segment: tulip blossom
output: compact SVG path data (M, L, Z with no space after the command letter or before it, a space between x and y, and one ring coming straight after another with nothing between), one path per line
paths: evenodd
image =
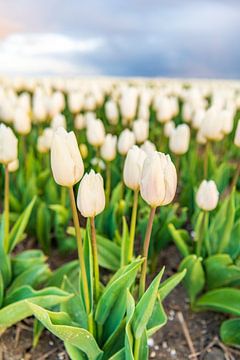
M116 157L116 153L117 137L110 134L107 134L105 138L104 142L100 149L100 153L102 158L106 161L112 161Z
M124 182L126 186L133 190L135 190L139 189L140 185L142 170L144 161L147 155L146 154L142 149L135 145L128 151L125 161L124 165L123 176Z
M9 172L14 172L18 170L19 166L19 161L20 160L16 159L15 160L11 162L8 164L8 168Z
M51 123L51 128L54 130L56 130L61 127L65 129L66 129L66 119L64 115L62 114L56 114L52 120Z
M137 143L142 143L146 140L147 140L149 133L149 123L146 121L142 119L139 119L133 122L133 130L135 137Z
M222 120L219 116L218 110L216 108L212 107L206 112L205 116L202 121L200 128L200 130L202 134L207 140L216 141L221 140L223 137L223 131L222 133L223 128L223 124Z
M217 189L217 187L214 181L212 180L209 181L203 180L199 187L199 188L196 195L196 201L199 208L205 211L211 211L215 209L218 203L219 197L219 193Z
M188 151L190 139L190 129L188 125L186 124L181 124L176 127L172 132L170 136L169 147L172 152L177 155L181 155L186 153Z
M81 178L83 176L84 168L83 162L80 153L75 135L72 131L68 133L64 128L59 128L54 134L51 147L51 166L55 182L60 185L70 187L77 183Z
M177 182L177 175L175 167L169 155L164 154L159 152L155 152L155 153L147 157L144 162L143 167L141 178L140 187L140 192L143 199L152 207L154 207L166 205L172 202L176 192Z
M20 108L17 108L14 115L14 119L13 121L14 127L17 132L18 133L22 135L26 135L30 133L31 129L31 120L28 114L25 109L18 107Z
M112 100L108 100L105 105L105 110L106 116L108 120L111 125L116 125L118 122L118 116L119 118L118 109L116 103Z
M165 137L169 138L173 132L175 128L175 123L173 121L169 121L165 123L164 126L164 133Z
M234 138L234 144L238 147L240 147L240 120L238 120L238 122Z
M76 130L81 130L85 128L86 126L86 119L83 114L79 114L75 116L74 122L74 126Z
M105 206L105 196L102 176L98 173L96 173L92 169L89 174L87 172L82 179L79 186L77 198L77 205L79 210L84 217L93 217L99 214L104 210Z
M11 128L3 124L0 124L0 163L6 165L17 159L18 149L17 150L18 142L18 141L16 137Z
M130 129L126 129L121 132L121 133L118 140L118 152L122 155L126 155L128 151L135 143L135 138L134 133L129 130Z
M96 147L97 147L101 146L104 142L105 138L105 129L102 121L99 119L93 120L95 119L91 119L87 124L87 134L86 132L88 142L92 145Z
M141 145L141 149L147 154L145 155L149 155L152 154L155 150L156 152L156 148L155 144L148 140L147 140Z

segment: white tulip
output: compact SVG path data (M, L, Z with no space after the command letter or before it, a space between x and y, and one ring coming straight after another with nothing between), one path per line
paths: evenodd
M68 95L68 102L69 110L74 114L78 113L83 108L84 100L83 94L81 92L73 91L75 92L70 92Z
M76 114L74 121L74 125L75 129L80 130L84 129L86 126L86 119L84 115L82 114L78 114L77 116Z
M20 134L22 135L26 135L30 133L31 129L31 120L27 112L22 108L20 107L15 110L13 123L14 125L15 130Z
M165 123L171 120L173 115L173 111L171 101L168 97L163 97L159 99L158 104L156 117L158 122L162 123Z
M87 132L86 134L88 142L92 145L96 147L97 147L101 146L104 142L105 138L105 129L103 123L100 119L93 119L89 121L87 125Z
M140 103L138 111L138 117L146 121L149 121L150 113L148 105L144 103Z
M142 119L139 119L133 122L133 130L135 137L137 143L142 143L146 140L147 140L149 133L149 123L146 121Z
M177 176L176 169L169 155L164 154L159 152L155 152L155 153L147 157L144 162L143 167L141 178L140 187L140 192L142 197L151 207L155 207L168 204L172 201L174 197L176 192L177 182Z
M196 137L196 140L198 144L205 145L207 142L206 138L204 137L201 131L201 130L202 129L198 130Z
M169 121L165 123L164 126L164 133L165 137L169 138L174 130L175 129L175 125L174 121Z
M74 185L80 180L83 175L84 171L84 166L78 146L75 134L72 132L67 133L67 131L63 128L58 128L54 134L51 147L51 166L55 182L60 185L69 187Z
M117 105L113 100L108 100L105 105L105 110L106 116L110 124L115 125L118 123L118 117L119 117Z
M156 148L155 144L148 140L147 140L141 145L141 149L147 154L145 155L151 155L155 150L156 152Z
M84 217L93 217L97 215L103 211L105 207L105 196L103 180L102 176L98 173L96 173L92 169L89 174L86 173L82 179L79 186L77 198L77 205L79 210Z
M219 191L218 193L217 187L214 181L213 180L207 181L208 180L203 180L199 187L199 188L196 195L196 201L199 208L206 211L210 211L215 209L218 203L219 197Z
M203 120L205 116L205 112L206 113L204 109L199 108L199 109L196 110L193 116L192 121L192 126L193 128L198 130L201 126Z
M145 159L147 155L146 154L143 150L138 147L138 146L134 145L128 152L124 163L123 177L125 185L131 189L134 190L138 190L140 186L140 183L143 165Z
M64 115L62 114L56 114L53 118L51 122L51 127L54 131L61 127L64 127L62 128L66 129L66 119Z
M219 117L219 112L216 108L212 107L213 108L208 109L202 122L200 129L203 136L208 140L212 140L217 141L222 139L223 137L222 128L223 130L223 125L221 117Z
M240 120L238 120L238 122L234 138L234 144L238 147L240 147Z
M119 103L123 121L124 125L125 124L130 121L135 117L137 108L137 94L135 89L133 88L128 88L130 89L126 89L122 95L122 96Z
M18 142L18 141L16 137L11 128L3 124L0 124L0 163L2 163L6 165L17 159L18 149L17 150Z
M190 129L188 125L186 124L181 124L176 127L172 132L170 136L169 147L171 151L175 154L179 155L184 154L188 151L190 139Z
M8 168L9 172L14 172L18 170L19 166L19 161L20 160L16 159L15 160L11 162L8 164Z
M39 153L46 153L50 150L49 149L46 145L45 139L43 135L40 135L37 140L37 149Z
M185 121L189 123L190 122L191 122L193 114L193 109L190 103L184 103L183 105L182 112L182 116L184 120Z
M122 155L126 155L128 151L135 143L135 137L133 132L128 129L126 129L121 132L121 133L118 140L118 152Z
M104 142L100 149L100 153L102 158L106 161L111 161L115 159L116 155L117 136L114 136L110 134L107 134Z

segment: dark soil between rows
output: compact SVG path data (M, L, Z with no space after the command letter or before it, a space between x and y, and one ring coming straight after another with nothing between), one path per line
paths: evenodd
M225 317L223 315L211 312L197 313L193 313L190 309L184 288L181 284L165 299L164 306L169 319L167 325L160 330L149 342L150 349L149 354L149 359L176 360L195 359L210 360L236 360L240 359L240 350L226 347L219 341L219 326L221 322ZM0 338L0 360L65 360L69 358L61 341L47 331L43 333L38 344L34 350L32 347L32 319L28 319L7 330ZM170 275L177 270L180 259L175 246L171 246L162 252L159 261L159 270L164 264L166 267L166 274ZM191 352L178 317L178 312L182 312L186 326L187 326L192 344L196 353L195 357ZM55 267L63 262L63 258L60 257L55 254L50 258L50 263ZM64 257L65 262L67 257Z

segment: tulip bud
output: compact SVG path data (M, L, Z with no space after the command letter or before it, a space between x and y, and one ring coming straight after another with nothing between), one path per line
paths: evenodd
M79 210L84 217L93 217L99 214L104 210L105 206L105 196L103 180L102 176L98 173L96 173L92 169L89 174L86 173L82 179L79 186L77 198L77 205Z
M86 134L88 142L92 145L96 147L97 147L101 146L104 142L105 138L105 129L103 123L100 119L96 119L96 120L93 119L89 121L87 125L87 132Z
M14 127L17 132L22 135L26 135L30 133L31 129L31 120L28 114L24 109L19 107L19 108L16 109L14 116Z
M16 137L11 128L3 124L0 124L0 163L2 163L6 165L17 159L17 158L18 148L17 150L18 141Z
M147 157L144 162L143 167L141 178L140 187L140 192L142 197L151 207L155 207L169 204L173 199L175 195L177 186L177 176L176 169L169 155L164 154L159 152L155 152L155 153Z
M133 130L136 140L137 143L142 143L146 140L147 140L149 133L149 123L146 121L142 119L140 119L133 122Z
M168 121L168 122L164 124L164 133L165 137L169 138L174 130L175 128L175 123L172 121Z
M19 166L19 161L20 160L16 159L15 160L11 162L8 164L8 168L9 172L14 172L18 170Z
M234 140L234 144L238 147L240 147L240 120L238 120L238 122L235 134Z
M105 140L100 150L101 157L106 161L111 161L116 157L116 153L117 137L110 134L107 134L105 138Z
M140 103L138 111L138 117L148 122L149 121L150 113L148 105L144 103Z
M80 144L79 148L80 152L81 155L83 159L86 159L88 155L88 149L86 145L87 144Z
M64 127L62 128L66 129L66 119L64 115L62 114L56 114L53 118L51 122L51 127L54 131L61 127Z
M51 166L53 174L54 180L60 185L69 187L74 185L80 180L83 175L84 171L84 166L78 146L75 134L72 132L67 133L67 131L63 128L58 128L54 134L52 143L51 148Z
M215 182L212 180L209 181L203 180L199 187L199 188L196 195L196 201L199 208L206 211L210 211L215 209L218 203L219 195Z
M183 105L182 112L182 116L185 121L189 123L192 119L193 111L192 107L190 103L184 103Z
M196 140L198 144L205 145L207 142L206 138L204 137L201 131L202 130L198 130L196 137Z
M222 131L223 127L222 119L218 116L219 114L218 110L216 108L212 107L213 108L208 109L204 118L201 125L200 129L203 136L208 140L212 140L217 141L222 139L223 135Z
M44 136L42 135L40 135L37 140L37 149L39 153L47 153L49 149L48 148L46 145Z
M169 143L169 147L171 151L175 154L179 155L184 154L188 151L190 139L190 129L188 125L186 124L181 124L176 127L171 134Z
M70 111L74 114L78 113L83 107L84 101L83 94L80 92L74 91L76 92L70 92L68 96L68 104Z
M140 186L141 175L144 161L147 155L146 154L143 150L138 147L138 146L134 145L128 152L124 164L123 176L124 182L126 186L133 190L138 190Z
M80 130L84 129L86 126L86 120L83 114L80 114L76 115L76 116L74 120L74 125L75 129Z
M157 115L156 113L157 121L159 121L161 123L165 123L171 120L173 113L172 109L171 100L167 97L161 97L158 102L157 109Z
M121 133L118 140L118 152L122 155L126 155L128 151L135 143L135 138L134 133L129 130L130 129L126 129L121 132Z
M155 144L148 140L147 139L144 143L144 144L141 145L141 149L147 154L145 155L150 155L154 152L156 151L156 147Z
M106 102L105 106L105 110L106 116L110 124L115 125L118 123L118 117L119 117L118 113L118 109L116 103L112 100L110 100Z

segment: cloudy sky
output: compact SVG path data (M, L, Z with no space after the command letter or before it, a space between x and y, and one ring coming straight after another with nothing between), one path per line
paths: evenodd
M201 77L222 78L240 78L240 49L239 45L240 29L240 0L234 0L65 0L0 0L0 74L23 75L96 75L133 76Z

